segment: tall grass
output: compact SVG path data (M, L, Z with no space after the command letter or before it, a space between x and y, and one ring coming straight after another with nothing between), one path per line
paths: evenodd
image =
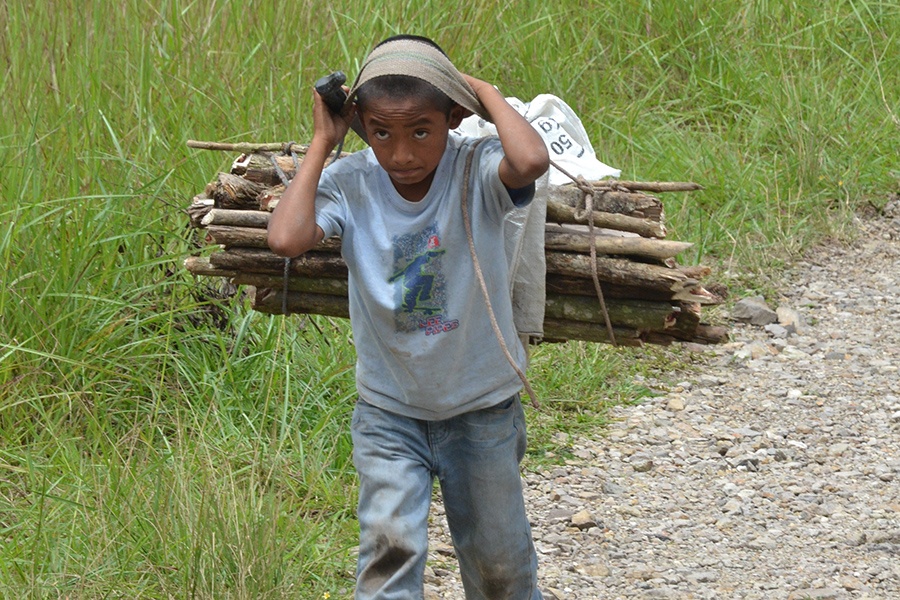
M339 597L351 586L354 492L347 427L353 396L353 352L346 323L256 315L213 283L191 280L180 261L196 250L182 209L234 157L187 150L186 139L277 141L309 139L310 85L317 77L340 67L352 76L374 41L402 31L430 35L441 43L461 68L526 101L539 93L556 93L580 114L602 161L622 168L625 178L698 181L705 191L664 198L672 237L696 243L684 262L705 262L735 287L764 285L768 270L823 237L841 235L855 210L880 207L899 186L900 7L894 2L838 0L816 3L763 0L586 2L400 0L315 3L216 0L89 2L12 0L0 6L0 256L4 268L0 288L0 596L7 597ZM546 402L534 418L535 460L552 445L553 430L596 428L609 403L628 402L645 393L631 383L635 372L659 370L678 353L570 344L536 349L531 377Z

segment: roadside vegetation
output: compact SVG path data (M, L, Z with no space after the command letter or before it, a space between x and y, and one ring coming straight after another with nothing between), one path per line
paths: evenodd
M352 77L372 43L397 32L427 34L441 43L459 67L524 100L549 92L566 100L582 118L600 159L623 170L623 178L699 182L704 191L663 197L671 238L695 243L680 262L708 264L734 294L774 290L778 269L812 244L849 235L855 212L879 210L900 187L900 5L886 1L555 2L482 0L461 4L444 0L325 2L214 1L12 2L0 6L0 466L0 598L340 598L352 587L355 492L348 429L354 396L352 340L346 323L323 318L273 317L255 313L215 282L193 280L180 266L197 249L183 209L216 173L229 167L232 155L187 149L186 139L222 141L305 141L311 134L311 86L317 77L339 68ZM567 455L554 433L602 432L608 408L653 394L642 382L690 365L690 356L677 348L622 349L571 342L535 348L530 375L544 406L529 415L533 444L525 467L540 468Z

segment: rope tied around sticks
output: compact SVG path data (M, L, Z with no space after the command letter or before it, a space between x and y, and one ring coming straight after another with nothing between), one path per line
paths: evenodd
M572 180L582 193L582 196L576 207L575 214L577 220L587 219L588 223L590 242L590 259L592 280L604 319L605 324L610 341L613 346L617 345L611 321L606 305L605 300L599 281L596 250L596 233L594 224L593 203L594 197L597 192L604 196L611 189L595 189L582 175L574 176L556 163L551 160L551 165Z

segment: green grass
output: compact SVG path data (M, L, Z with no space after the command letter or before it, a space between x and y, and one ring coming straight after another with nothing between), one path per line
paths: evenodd
M352 585L355 495L347 426L354 396L352 347L346 323L263 316L221 293L215 282L191 280L180 264L195 248L183 208L233 156L187 149L185 140L306 141L311 134L310 87L316 78L339 67L352 76L372 43L400 31L430 35L443 45L459 67L526 101L541 92L562 96L581 116L600 158L631 179L697 181L704 191L664 197L671 238L695 242L681 262L710 264L734 292L772 288L772 273L818 240L849 235L853 212L881 208L900 181L900 9L895 2L829 0L821 4L783 1L587 2L399 0L318 3L213 1L13 2L0 5L0 260L0 597L297 598L343 597ZM634 402L652 392L634 383L636 374L664 377L666 368L691 366L677 349L627 349L572 343L534 349L531 377L544 402L540 413L531 413L531 467L565 454L552 434L600 431L610 405Z

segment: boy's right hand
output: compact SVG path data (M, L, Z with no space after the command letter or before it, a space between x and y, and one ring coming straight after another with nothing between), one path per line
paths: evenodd
M329 153L334 149L347 133L355 113L356 107L355 102L345 109L343 113L339 115L330 110L319 93L313 89L314 101L313 117L314 121L314 131L312 143L318 141L326 146ZM344 86L345 92L350 90Z

